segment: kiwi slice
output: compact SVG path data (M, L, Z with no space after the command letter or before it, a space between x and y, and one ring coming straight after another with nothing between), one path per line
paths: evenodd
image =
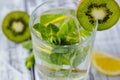
M26 12L22 11L13 11L9 13L8 13L3 20L2 26L2 30L4 34L5 34L8 39L14 42L19 43L24 41L28 39L29 37L30 39L30 33L29 26L28 22L29 24L29 16Z
M101 30L105 30L111 28L119 19L120 14L120 10L119 6L115 0L81 0L80 4L79 4L77 9L76 11L76 15L78 20L83 28L90 31L95 27L96 23L97 19L98 21L98 28L99 32Z

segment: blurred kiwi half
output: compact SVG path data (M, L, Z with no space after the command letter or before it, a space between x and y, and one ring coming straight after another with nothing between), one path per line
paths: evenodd
M5 34L8 39L14 42L19 43L24 41L30 38L31 34L30 36L29 23L29 16L26 12L22 11L13 11L9 13L8 13L3 20L2 26L2 30L4 34Z

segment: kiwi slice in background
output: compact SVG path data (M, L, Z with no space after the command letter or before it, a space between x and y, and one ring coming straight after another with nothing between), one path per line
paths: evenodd
M8 39L14 42L19 43L24 41L28 39L29 37L30 39L31 34L30 36L29 23L29 16L26 12L22 11L13 11L9 13L8 13L3 20L2 26L2 30L4 34L5 34Z
M114 0L81 0L79 5L78 6L77 11L76 9L76 14L77 18L80 23L81 26L85 29L89 31L90 31L95 27L96 23L97 19L98 21L98 29L99 31L104 30L111 28L114 24L117 24L115 23L119 20L120 14L120 8L116 1Z

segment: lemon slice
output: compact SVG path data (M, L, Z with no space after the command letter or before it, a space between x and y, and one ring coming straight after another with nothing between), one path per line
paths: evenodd
M120 59L115 57L111 55L105 54L101 52L94 52L92 55L92 63L97 70L102 73L109 76L115 76L120 75Z
M59 17L54 19L46 23L45 26L46 26L51 23L56 23L60 21L68 18L70 16L61 16Z
M37 49L42 51L48 54L51 54L51 50L42 48L41 47L37 47Z

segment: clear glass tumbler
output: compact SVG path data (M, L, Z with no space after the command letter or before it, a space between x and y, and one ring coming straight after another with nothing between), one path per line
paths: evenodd
M32 36L33 48L35 59L37 69L40 80L83 80L83 79L85 80L89 70L90 61L93 45L97 26L96 24L93 30L94 31L87 31L82 28L77 20L75 16L75 10L79 1L77 0L51 0L47 1L38 6L33 12L30 18L30 27ZM52 45L47 42L41 38L39 34L33 29L33 25L40 22L40 16L44 15L42 14L59 14L72 16L74 18L80 32L79 41L78 43L69 45ZM72 27L71 25L70 27Z

